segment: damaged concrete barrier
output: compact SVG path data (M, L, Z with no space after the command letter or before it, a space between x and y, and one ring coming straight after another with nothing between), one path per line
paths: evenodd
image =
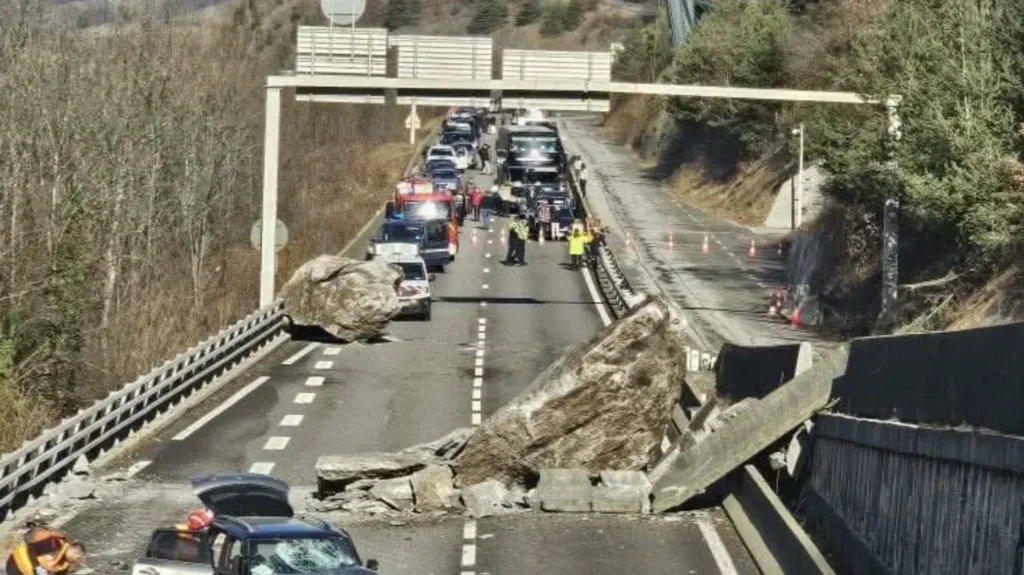
M784 435L797 427L826 405L830 398L833 380L845 371L848 351L845 345L828 353L820 362L779 387L761 400L747 400L747 407L726 423L692 447L680 449L676 445L649 475L654 487L653 511L664 512L678 507L744 463Z
M592 491L592 508L593 512L612 513L650 513L650 501L651 485L644 472L634 471L603 471L600 475L600 484Z
M541 470L536 496L542 510L553 512L588 512L592 511L593 489L590 478L590 473L585 469L547 469Z
M318 489L321 495L329 495L352 488L360 480L375 480L392 479L410 475L432 464L440 463L437 459L423 453L378 453L332 456L321 456L316 462L316 472L318 483ZM362 483L363 488L370 484Z
M492 478L507 484L530 485L536 478L538 470L548 468L584 468L594 473L607 469L638 470L646 468L654 457L680 393L680 386L686 375L683 347L685 323L671 302L653 296L590 340L568 351L535 379L528 389L481 424L454 462L457 485L473 484Z

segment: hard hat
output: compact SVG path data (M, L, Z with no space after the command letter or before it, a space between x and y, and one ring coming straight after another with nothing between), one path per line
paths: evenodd
M187 523L190 530L197 531L206 528L213 521L213 513L207 509L199 509L191 512L188 517Z

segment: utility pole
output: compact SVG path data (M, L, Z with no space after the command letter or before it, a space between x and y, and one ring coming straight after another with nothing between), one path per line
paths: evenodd
M793 197L793 206L792 229L798 229L802 224L802 213L803 209L802 205L803 195L804 169L804 125L801 121L798 128L792 130L793 135L797 135L799 139L798 171L796 178L796 192Z
M880 317L885 317L894 307L898 299L898 263L899 217L900 203L899 198L888 198L885 203L883 213L882 287ZM899 99L891 98L886 101L887 123L887 129L890 140L888 152L890 156L889 165L894 172L898 167L896 156L896 147L901 137L901 123L898 110Z
M281 106L281 88L272 87L266 89L266 116L264 150L264 168L262 204L261 255L260 282L260 308L265 307L273 302L275 293L276 260L276 231L278 192L279 139Z

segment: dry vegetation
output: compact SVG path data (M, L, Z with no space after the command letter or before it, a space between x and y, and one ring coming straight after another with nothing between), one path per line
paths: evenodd
M249 242L249 229L260 213L264 77L288 63L294 23L315 18L316 4L244 1L232 5L225 21L198 26L173 25L137 1L130 22L93 35L44 23L36 0L8 0L0 5L0 226L0 450L7 450L63 416L256 309L258 297L258 255ZM365 106L319 106L290 103L285 106L281 172L282 218L290 228L291 242L280 255L280 279L311 255L339 249L373 211L409 158L407 145L376 146L404 139L403 111Z

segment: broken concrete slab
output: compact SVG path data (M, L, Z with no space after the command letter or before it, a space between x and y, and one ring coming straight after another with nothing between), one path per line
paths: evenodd
M641 513L649 509L649 491L635 486L623 485L610 486L602 485L592 489L592 511L602 513Z
M716 432L741 414L755 405L759 400L752 398L745 398L722 411L713 418L708 420L704 426L705 430L712 433Z
M588 512L592 511L593 489L589 472L585 469L544 469L540 471L540 478L537 488L537 496L542 510L552 512Z
M316 472L319 491L323 496L345 490L347 486L363 479L382 480L410 475L438 461L428 454L417 452L413 453L376 453L329 456L321 456L316 463Z
M414 500L413 489L409 478L405 477L389 479L379 481L369 490L369 494L373 497L385 503L395 510L402 511L412 509Z
M571 349L539 375L528 389L482 423L455 461L457 485L473 484L493 477L509 484L530 485L541 468L585 467L595 472L605 469L645 469L655 455L680 394L680 385L686 376L683 352L685 323L674 304L660 298L652 297L587 342Z
M744 463L774 442L800 425L829 402L834 379L845 371L848 355L847 345L843 345L828 353L820 362L784 384L699 443L683 451L673 451L652 471L649 477L654 485L654 502L652 508L655 512L664 512L678 507Z
M416 508L420 510L427 510L446 509L458 506L458 490L453 487L453 471L446 465L431 465L415 473L410 477Z
M497 480L489 480L466 487L462 491L462 500L469 515L477 518L491 516L501 511L503 500L507 493L505 486Z
M79 481L72 481L62 484L59 493L65 497L71 499L85 499L93 497L96 490L96 484L90 481L77 480Z
M425 453L435 457L450 459L458 455L468 440L475 433L475 428L469 427L465 428L458 428L438 439L433 441L417 445L404 449L401 453Z

